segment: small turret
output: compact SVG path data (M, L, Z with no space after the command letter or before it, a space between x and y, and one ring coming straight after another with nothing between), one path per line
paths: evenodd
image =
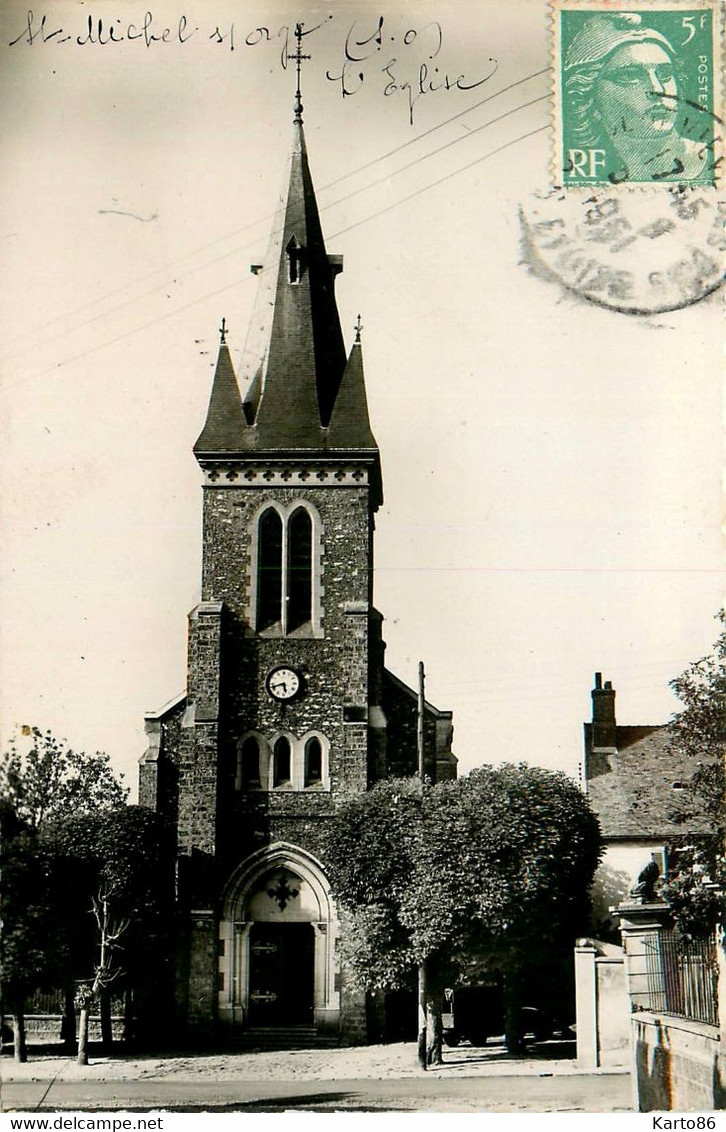
M327 444L330 449L378 449L371 429L367 404L362 353L361 336L362 325L359 314L356 326L356 337L347 362L333 410L327 434Z
M227 327L225 318L220 326L220 343L218 357L206 421L203 429L194 447L194 452L224 454L234 452L238 449L241 434L245 426L245 418L241 399L226 339Z

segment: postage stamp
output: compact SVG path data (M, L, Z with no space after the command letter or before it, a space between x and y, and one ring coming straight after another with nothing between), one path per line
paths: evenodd
M702 187L717 185L721 178L723 124L720 103L721 75L719 9L709 0L553 0L555 106L555 183L567 188L625 184L654 185L674 183Z

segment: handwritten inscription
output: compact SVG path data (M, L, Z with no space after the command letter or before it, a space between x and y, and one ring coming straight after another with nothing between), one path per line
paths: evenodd
M462 73L451 73L433 60L438 60L444 44L442 25L435 20L420 28L408 27L401 35L391 34L382 15L367 26L361 26L360 22L353 23L346 36L343 49L343 60L338 72L328 70L325 77L339 85L343 97L354 95L363 86L367 71L383 77L383 93L386 98L401 93L407 100L410 124L414 122L414 107L421 96L442 91L465 91L473 89L488 81L497 70L497 61L490 58L486 72L483 76L471 79ZM381 64L381 57L385 59L389 50L397 52Z
M387 99L397 96L404 100L409 120L413 126L415 108L421 97L444 92L468 92L487 82L497 70L497 60L491 58L483 63L479 74L471 77L445 60L443 26L436 20L420 26L402 24L398 29L380 15L355 22L336 40L334 65L325 67L325 79L336 84L343 99L355 95L367 80ZM122 18L105 19L89 13L78 28L69 29L47 14L28 9L24 25L8 43L9 47L48 45L106 48L126 43L137 44L147 49L172 45L183 46L194 38L222 47L231 52L273 45L279 52L279 63L285 70L293 54L294 29L287 25L275 29L267 26L241 27L238 23L197 25L184 14L168 24L158 20L150 9L136 23ZM335 18L332 14L315 26L303 26L303 36L313 35ZM321 51L331 52L327 40Z
M32 9L28 10L25 28L15 38L9 41L9 47L24 43L31 46L37 42L63 44L72 43L78 46L97 45L104 46L115 43L139 41L149 47L156 43L185 43L200 29L190 26L186 16L182 15L173 27L158 24L151 12L147 10L141 23L126 22L118 18L108 21L88 15L83 34L70 34L62 27L57 26L44 14L38 19Z
M233 22L228 25L217 24L208 38L217 44L226 46L231 53L241 45L248 48L276 42L280 44L280 62L283 69L287 69L288 64L295 54L290 49L292 42L295 38L295 28L285 24L276 31L262 25L249 30L240 31L239 26ZM302 36L306 37L317 31L333 18L332 13L323 22L312 27L301 24Z

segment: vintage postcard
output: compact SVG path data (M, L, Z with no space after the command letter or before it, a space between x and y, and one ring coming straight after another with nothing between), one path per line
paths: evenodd
M335 0L327 7L304 0L6 1L0 7L1 403L0 709L4 832L22 864L4 910L2 1107L16 1110L373 1111L523 1113L716 1108L724 1022L714 983L723 955L712 932L699 950L679 951L662 888L674 834L699 839L714 823L684 817L690 771L673 752L667 724L679 706L670 683L713 648L724 600L723 491L723 5L715 0ZM121 807L114 775L131 791Z

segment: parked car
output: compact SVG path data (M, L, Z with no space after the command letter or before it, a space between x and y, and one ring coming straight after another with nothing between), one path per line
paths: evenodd
M503 989L499 983L486 986L462 987L445 991L445 1010L443 1014L443 1040L446 1045L452 1047L457 1045L463 1040L467 1040L474 1046L484 1046L489 1038L503 1035L505 1027ZM544 1010L533 1006L524 1006L519 1009L521 1028L523 1037L532 1037L537 1041L550 1040L553 1032L552 1020Z

